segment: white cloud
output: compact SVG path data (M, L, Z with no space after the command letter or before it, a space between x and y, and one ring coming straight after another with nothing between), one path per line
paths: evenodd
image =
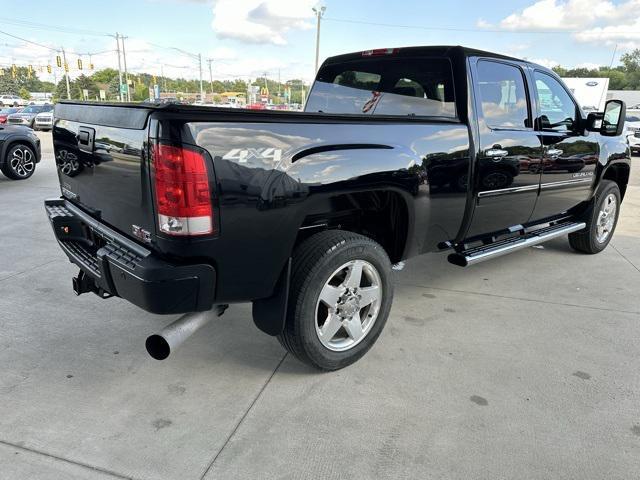
M535 58L533 59L529 59L529 61L543 66L548 68L552 68L560 65L560 63L559 62L552 59L544 58Z
M584 62L575 65L574 68L584 68L590 70L598 70L601 65L596 63L588 62Z
M622 49L640 47L640 0L626 0L616 4L610 0L537 0L529 6L502 19L496 26L482 19L477 22L478 27L487 29L496 28L512 31L541 30L545 31L572 32L574 40L585 43L603 44L609 46L617 45Z
M583 29L594 25L601 21L606 22L614 22L626 17L633 11L637 11L640 6L640 0L630 0L618 5L608 0L540 0L518 12L510 15L500 21L499 26L504 29L510 30L529 29L555 30L562 31Z
M619 47L630 48L634 48L640 45L640 18L637 17L633 23L626 23L601 27L595 27L575 34L575 37L578 41L588 43L602 43L608 46L613 46L617 44ZM637 14L640 15L640 10Z
M234 39L246 43L287 45L286 34L289 30L311 29L314 25L308 20L313 17L312 7L316 4L318 0L217 0L214 4L213 9L214 19L212 23L213 30L219 38L228 39Z

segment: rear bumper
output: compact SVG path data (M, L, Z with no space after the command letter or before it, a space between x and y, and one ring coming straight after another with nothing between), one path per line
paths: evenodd
M170 314L210 310L213 305L216 280L216 272L212 266L205 264L178 265L158 258L151 251L116 232L87 214L65 199L45 200L45 209L57 240L70 261L79 267L92 286L91 290L102 296L114 295L123 298L149 312L160 314Z

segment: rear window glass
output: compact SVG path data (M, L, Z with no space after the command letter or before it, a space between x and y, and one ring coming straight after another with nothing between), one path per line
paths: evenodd
M316 112L374 115L401 115L434 116L450 118L456 118L454 90L451 66L447 59L411 58L370 58L323 67L319 73L306 105L305 112Z

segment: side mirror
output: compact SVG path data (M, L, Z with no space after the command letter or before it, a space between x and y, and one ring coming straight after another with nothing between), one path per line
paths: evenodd
M600 130L600 134L604 136L621 136L624 130L626 114L626 107L625 102L618 100L610 100L606 102Z

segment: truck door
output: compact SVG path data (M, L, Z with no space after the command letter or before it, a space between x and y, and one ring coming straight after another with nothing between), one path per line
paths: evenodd
M532 110L523 68L518 63L499 60L471 59L475 98L475 109L477 113L479 145L472 183L476 203L471 225L467 236L489 233L527 222L533 212L538 195L542 155L542 143L533 128Z
M599 134L592 132L585 134L579 132L581 114L578 106L561 82L546 72L534 70L533 75L537 111L536 128L544 146L540 195L533 215L533 219L540 219L565 212L590 197L596 165L599 157Z

